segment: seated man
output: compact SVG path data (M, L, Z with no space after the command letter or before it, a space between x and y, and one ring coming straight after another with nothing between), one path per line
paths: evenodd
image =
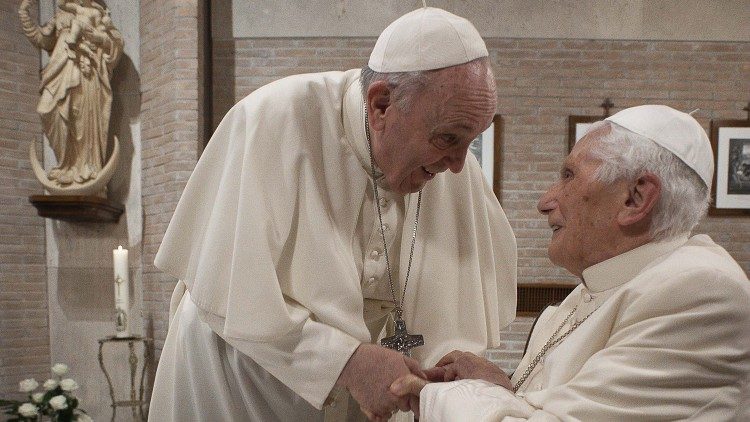
M713 155L705 132L692 117L665 106L647 105L624 110L593 126L565 160L560 178L539 201L538 210L547 217L553 232L549 247L549 258L584 281L559 306L544 310L531 336L528 350L511 380L493 364L470 353L452 352L426 373L430 378L454 382L430 383L410 374L392 383L391 391L398 395L419 394L422 421L579 420L583 421L668 420L686 419L707 421L750 420L750 284L745 273L723 248L704 235L689 236L707 209L713 171Z

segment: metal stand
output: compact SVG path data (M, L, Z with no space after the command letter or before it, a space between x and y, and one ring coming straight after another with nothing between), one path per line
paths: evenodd
M130 407L134 421L146 421L146 414L143 407L148 403L144 403L144 382L146 370L149 364L150 351L153 340L151 339L138 336L120 338L112 336L98 340L99 344L98 358L100 366L106 378L108 384L111 401L111 406L113 410L112 417L112 421L115 421L117 407ZM110 376L105 367L103 357L103 347L105 343L127 343L129 350L130 384L130 391L129 400L116 400L114 389ZM134 344L137 342L143 342L143 361L137 399L135 381L138 363L138 358L136 354Z

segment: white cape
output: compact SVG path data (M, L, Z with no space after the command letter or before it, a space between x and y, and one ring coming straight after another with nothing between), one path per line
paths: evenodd
M218 320L217 334L234 345L264 345L246 348L248 356L315 407L322 407L348 358L360 343L372 341L363 317L362 252L356 249L357 227L364 209L371 213L375 206L365 193L371 181L360 155L365 142L363 106L358 82L359 70L291 76L260 88L232 108L216 130L186 186L156 258L156 266L184 282L198 308ZM472 156L461 174L440 174L425 186L411 278L404 300L405 319L411 332L424 334L426 345L414 350L413 356L427 367L455 348L479 352L500 342L500 330L515 317L516 247L510 224ZM416 194L407 196L405 222L414 221ZM401 245L407 245L412 235L409 222L401 235ZM400 268L406 268L409 247L402 247Z

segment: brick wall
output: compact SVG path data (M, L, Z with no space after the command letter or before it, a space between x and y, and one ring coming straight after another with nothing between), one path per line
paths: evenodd
M235 102L247 95L257 88L282 77L295 74L334 70L344 70L362 67L366 62L375 40L370 38L325 38L283 39L254 39L214 40L214 126L218 125L221 118Z
M18 0L0 0L0 104L0 217L0 397L10 397L17 392L19 380L29 377L45 380L49 375L50 357L47 310L47 281L45 263L45 224L28 201L29 195L42 193L41 185L36 181L29 163L28 152L31 142L37 142L37 152L40 148L41 124L35 111L38 95L39 53L23 35L17 13ZM35 8L31 16L38 15Z
M702 109L696 117L707 130L710 119L734 119L747 117L742 109L747 103L750 90L750 43L519 39L487 39L498 86L498 111L504 118L502 169L502 203L517 237L519 252L519 283L555 282L575 283L576 279L565 271L552 265L545 254L550 233L546 221L536 211L536 201L556 178L560 164L567 153L567 115L601 115L602 109L598 106L606 96L616 104L615 110L645 103L660 103L684 110ZM214 126L232 104L266 83L291 74L357 68L365 65L374 42L372 38L324 38L284 39L259 39L214 40ZM750 224L746 218L708 217L696 230L708 234L728 250L746 271L750 273ZM505 333L507 341L496 350L487 352L489 357L509 371L517 365L531 322L531 318L520 318Z
M200 39L199 28L199 0L141 0L141 71L142 93L141 117L142 125L142 177L144 224L143 251L144 318L147 333L156 339L157 355L160 350L167 331L169 298L176 281L154 267L154 258L183 189L194 167L203 145L202 132L199 121L202 111L198 87L200 79L198 63Z

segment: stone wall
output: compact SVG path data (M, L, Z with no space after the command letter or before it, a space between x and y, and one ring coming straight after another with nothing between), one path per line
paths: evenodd
M0 267L0 397L13 397L17 392L19 380L30 377L45 379L49 374L50 352L47 313L47 279L45 263L45 220L36 216L36 209L29 203L28 196L41 193L41 186L34 176L29 163L29 147L33 142L37 142L37 152L41 147L41 125L35 109L38 97L39 54L22 32L17 14L18 0L0 0L0 110ZM36 15L36 8L31 12Z
M147 334L156 340L156 353L160 352L168 327L168 311L169 299L176 281L154 267L153 261L173 212L201 151L204 142L201 125L202 103L199 94L200 79L198 62L201 36L198 22L202 3L197 0L142 0L140 4L141 20L141 63L142 97L141 110L143 146L142 163L143 168L142 183L143 187L144 233L143 243L144 313Z

